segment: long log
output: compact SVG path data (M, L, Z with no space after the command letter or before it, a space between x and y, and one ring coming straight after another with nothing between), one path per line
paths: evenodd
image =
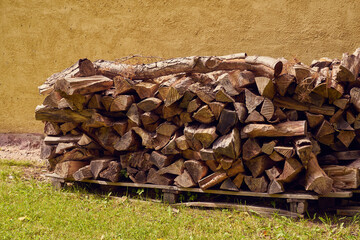
M306 121L287 121L289 122L280 123L275 125L265 124L249 124L245 126L242 130L243 133L248 136L253 138L258 137L289 137L302 136L306 135L307 131L307 126Z

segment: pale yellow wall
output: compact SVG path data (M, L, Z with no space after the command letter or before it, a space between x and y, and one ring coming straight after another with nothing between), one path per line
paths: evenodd
M36 105L41 103L43 99L37 92L37 86L42 84L48 76L73 64L77 59L86 57L92 60L100 58L110 60L132 54L172 57L195 55L219 55L240 52L277 57L283 56L289 58L295 56L306 63L323 56L340 57L343 52L351 52L360 45L360 5L358 0L349 1L337 0L320 1L280 0L266 0L262 1L250 0L237 1L233 0L214 1L189 0L167 1L163 0L143 1L128 0L116 1L97 0L75 1L54 0L42 1L28 0L18 1L0 0L1 21L0 46L0 132L42 132L42 124L34 120L34 110Z

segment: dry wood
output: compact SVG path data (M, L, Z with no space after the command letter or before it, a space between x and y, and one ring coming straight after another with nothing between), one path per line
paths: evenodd
M77 146L76 143L72 142L68 143L60 143L56 146L55 153L56 154L62 154L67 150L75 148Z
M210 106L206 105L202 107L197 111L193 114L193 118L202 123L210 123L214 121L215 119L214 115L209 108L209 107Z
M167 136L162 135L158 134L151 133L143 129L138 127L134 127L133 130L141 137L142 141L142 145L146 147L146 148L158 150L164 147L170 140L171 139Z
M250 113L245 121L245 123L260 122L265 122L265 120L263 116L261 115L260 114L258 111L255 110Z
M81 168L89 164L87 161L67 161L59 163L58 163L55 168L54 173L61 177L62 178L72 180L73 178L73 174Z
M80 140L81 136L67 135L63 136L46 136L44 139L44 143L50 145L61 143L78 142Z
M234 161L233 159L226 158L222 158L218 160L222 169L224 170L228 170L232 165Z
M215 100L219 102L229 103L234 102L235 102L234 98L232 98L224 89L223 90L219 84L218 87L214 90L218 90L217 91L215 95Z
M355 131L340 131L338 135L337 134L337 138L344 144L344 146L348 148L353 141L355 137L356 136Z
M115 95L118 95L130 92L135 84L135 82L130 79L127 78L123 76L118 75L113 78L114 81Z
M280 176L282 172L281 169L280 170L277 166L273 166L272 168L265 170L266 175L267 175L270 180L271 181L272 181Z
M291 121L297 121L298 119L298 112L295 110L289 110L285 112L286 115L288 120Z
M214 115L216 120L218 120L223 109L224 109L225 105L224 103L216 102L212 102L208 104L211 110Z
M127 111L133 103L134 101L134 97L131 95L119 95L112 101L109 110L112 112L123 111Z
M202 124L196 130L194 134L194 138L200 142L202 143L203 148L208 148L214 141L218 136L216 133L216 127L212 126L209 126Z
M259 145L257 140L253 138L250 138L243 144L242 149L243 147L242 155L244 160L249 160L255 157L261 153L261 149Z
M208 168L206 164L202 161L192 160L188 160L184 162L184 165L186 169L191 176L194 181L195 182L199 182L199 180L206 176L208 172Z
M85 122L89 120L94 113L94 109L90 109L74 111L69 109L61 109L49 108L45 106L41 105L37 106L35 112L35 116L36 120L47 121L59 123L64 122Z
M215 153L219 154L224 155L230 158L235 159L239 156L241 151L240 147L240 136L238 131L235 127L229 134L219 137L213 144L213 149Z
M289 183L295 180L295 179L299 174L302 170L303 168L302 164L298 162L295 158L289 158L285 160L285 162L284 167L282 173L278 178L277 180L284 183Z
M245 176L244 179L244 181L248 187L252 192L267 192L268 186L268 181L264 176L257 178L250 176Z
M256 77L255 80L259 94L264 97L271 99L273 98L276 92L274 83L273 83L271 79L266 77Z
M177 149L176 145L176 141L175 141L178 136L176 135L178 134L176 134L171 137L169 142L162 148L161 153L165 154L166 155L175 155L180 153L182 152L178 149Z
M324 120L318 130L316 134L316 137L317 139L323 137L323 136L331 134L335 132L334 128L332 126L328 121Z
M140 98L141 99L147 98L154 97L156 90L157 92L158 86L159 85L149 82L141 82L139 83L134 85L133 87Z
M45 124L44 128L44 132L46 135L55 136L60 134L61 132L59 125L57 123L49 122L46 121Z
M177 80L172 84L171 85L167 91L167 93L164 102L165 102L165 106L169 106L176 102L177 101L182 97L183 97L188 88L193 82L192 78L188 77L183 77Z
M308 123L310 128L314 128L322 123L324 119L324 116L320 114L314 114L307 112L305 112L307 120Z
M55 151L55 147L51 145L46 145L44 142L42 145L41 143L40 152L40 158L43 159L50 159L55 157L56 156ZM51 166L52 169L55 166Z
M196 151L189 149L182 151L182 155L185 159L189 159L189 160L193 159L197 160L201 160L201 156L199 151Z
M181 175L183 172L185 168L184 161L183 159L180 159L171 164L166 167L161 168L157 173L161 175L166 174Z
M223 109L220 116L216 129L219 132L223 135L227 134L235 125L237 122L238 118L236 112L231 110L225 109Z
M172 158L169 156L164 155L159 153L160 152L154 151L151 153L150 160L151 162L160 169L165 167L169 165L172 161Z
M287 137L304 136L307 132L307 126L306 121L287 121L289 122L280 123L275 125L265 124L249 124L245 126L242 130L244 134L248 135L250 137Z
M305 168L307 168L308 161L312 152L313 148L313 146L311 142L312 141L307 138L303 138L295 140L295 148L296 152L302 163Z
M205 190L214 186L222 182L226 179L228 178L228 177L225 171L217 171L205 177L198 182L199 185L202 190Z
M245 89L245 98L246 108L248 109L248 113L250 113L255 110L255 108L261 104L263 102L264 98L265 97L259 96L258 96L247 89Z
M252 174L253 177L255 178L261 175L266 170L274 166L274 162L266 155L262 155L255 158L245 161L245 164Z
M285 96L285 95L290 84L294 82L294 76L293 76L289 74L283 74L274 79L276 88L276 90L281 96Z
M167 119L175 116L180 114L183 110L179 107L177 103L175 103L169 106L165 106L165 104L162 108L162 118Z
M275 145L274 150L286 158L290 158L290 157L294 156L295 152L294 148L293 147L285 146L276 146Z
M186 169L185 169L182 174L178 176L174 179L175 185L182 187L188 188L196 186L197 184L190 175Z
M279 162L284 160L285 158L281 155L275 151L273 151L269 156L269 158L273 160L275 162Z
M160 106L162 102L163 101L159 99L154 97L149 97L151 98L147 98L136 104L142 110L146 112L149 112L154 110Z
M120 151L135 151L139 149L139 139L137 135L137 134L134 133L134 131L130 130L123 135L118 142L117 141L114 145L115 150Z
M198 98L196 98L191 101L189 103L187 107L187 112L191 113L196 111L198 108L202 106L202 101Z
M243 173L239 173L233 180L233 182L238 189L240 188L244 180L245 175Z
M183 97L182 98L180 104L179 102L179 107L186 109L190 101L194 100L193 99L196 95L196 94L188 90L186 90Z
M243 166L243 162L240 158L235 161L233 161L230 168L226 170L227 175L230 177L232 177L240 173L244 173L245 171L244 164Z
M270 121L272 118L274 114L274 110L275 110L274 106L271 100L267 98L265 98L261 108L261 112L260 110L261 115L265 117L267 121Z
M234 102L233 105L239 120L242 123L244 123L247 117L247 112L246 105L243 103ZM210 106L211 108L211 105Z
M220 189L224 190L235 191L239 191L239 189L237 187L229 177L228 179L227 179L220 185Z
M308 190L312 190L319 194L324 194L328 193L332 191L332 188L333 180L327 176L325 172L321 169L318 163L316 156L312 153L308 163L308 168L306 172L305 181L305 189Z
M350 99L346 98L341 98L336 100L332 103L336 106L339 107L339 108L344 110L345 109L349 106Z
M176 144L177 148L183 151L189 148L189 145L187 140L186 139L185 135L183 135L175 139Z
M62 106L59 107L60 100L66 102L61 95L62 94L58 92L53 90L48 96L46 96L43 102L43 105L48 107L57 108L62 108ZM71 106L67 106L65 107L69 107Z
M360 150L350 150L352 151L336 152L332 153L332 155L333 155L339 160L355 160L359 158L360 158Z
M276 180L272 180L269 185L268 188L268 194L275 194L284 192L285 190L283 185L280 181Z
M100 172L104 170L104 169L108 167L109 163L115 159L109 158L103 158L105 159L100 159L92 160L90 163L90 167L92 174L95 180L96 179L99 177Z
M268 155L272 154L273 151L278 141L277 140L273 140L269 142L263 144L261 150L262 152Z
M57 80L55 83L54 88L56 91L60 91L64 92L68 95L79 94L83 94L81 95L97 92L106 90L112 87L113 85L113 80L101 75L94 75L96 76L70 78L66 77L62 79Z
M92 171L91 173L90 165L87 165L83 167L76 171L73 175L74 180L77 181L82 181L84 180L93 178Z
M165 122L161 124L156 128L156 133L159 134L170 137L171 136L173 135L178 128L178 127L170 122Z
M117 182L120 180L121 172L120 173L121 168L120 163L116 161L110 161L107 168L101 172L100 172L99 176L104 179L110 180L112 182Z
M360 186L360 182L359 169L336 165L329 165L327 166L323 166L322 168L327 175L333 180L333 187L340 189L355 189L359 187Z
M113 129L121 136L122 136L127 132L128 126L128 121L126 120L121 120L117 122L114 122L113 125Z
M213 149L201 149L200 152L201 160L206 161L210 160L214 160L216 159Z
M171 185L173 182L174 178L170 176L165 174L166 175L160 175L156 169L152 168L151 168L148 173L147 179L147 183L150 183L160 185Z

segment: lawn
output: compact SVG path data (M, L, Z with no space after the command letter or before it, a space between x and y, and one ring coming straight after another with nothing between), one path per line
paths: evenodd
M115 198L105 195L100 195L89 193L82 189L70 188L60 191L54 190L48 182L39 180L39 176L34 178L32 172L41 171L38 165L32 162L22 161L0 160L0 239L158 239L281 239L359 239L360 231L360 217L344 218L330 216L314 217L296 220L279 216L267 217L262 217L252 214L228 210L206 210L182 207L176 209L166 204L147 201L135 201L126 196Z

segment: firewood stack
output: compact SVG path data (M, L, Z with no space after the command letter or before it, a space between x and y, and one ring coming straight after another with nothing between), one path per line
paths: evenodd
M342 60L322 58L307 66L299 62L240 54L217 57L193 57L179 58L148 64L134 65L100 60L93 63L87 59L81 59L73 66L51 76L39 89L41 94L47 94L43 104L36 108L36 119L44 122L46 135L42 149L42 157L48 159L49 169L62 177L78 180L91 179L105 179L113 182L124 181L126 175L132 182L185 187L216 188L235 191L246 190L257 192L280 193L286 191L314 191L319 194L359 187L360 150L360 47L353 55L344 54Z

